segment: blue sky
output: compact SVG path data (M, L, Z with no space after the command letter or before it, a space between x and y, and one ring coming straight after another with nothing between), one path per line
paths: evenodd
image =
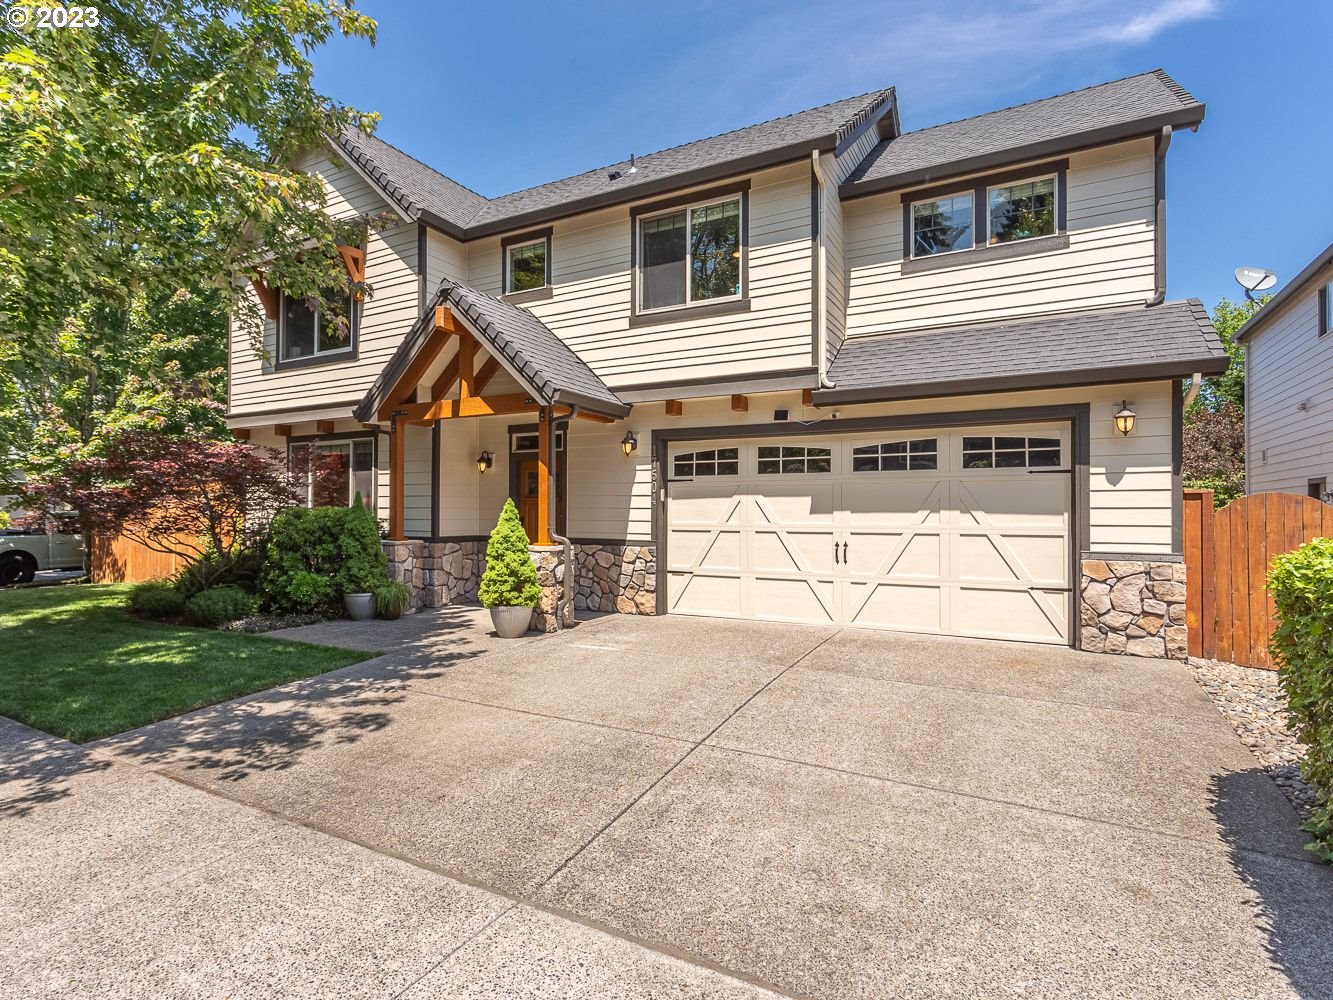
M334 98L383 115L379 135L489 197L888 85L896 85L904 129L923 127L1162 66L1209 106L1201 132L1177 136L1168 161L1169 297L1199 296L1210 307L1221 296L1240 297L1231 271L1242 264L1270 267L1283 283L1333 240L1333 147L1327 70L1333 27L1333 4L1320 0L1045 0L1003 3L968 0L812 3L783 1L675 0L670 3L447 4L425 0L362 0L359 7L380 22L378 45L339 40L315 54L317 84Z

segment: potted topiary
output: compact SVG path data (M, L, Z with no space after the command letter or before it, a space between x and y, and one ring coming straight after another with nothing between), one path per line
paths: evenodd
M379 587L374 591L374 596L376 608L381 618L388 620L397 620L406 608L412 596L410 588L398 581L391 581Z
M342 562L335 576L335 583L343 595L344 606L351 620L360 621L374 618L376 607L374 590L387 582L386 561L379 538L379 526L373 515L366 509L358 492L351 507L346 514L342 536L338 541L341 550Z
M479 587L479 598L483 606L489 608L496 634L503 639L521 637L531 625L532 611L541 598L536 571L529 552L529 542L512 499L507 499L494 529L489 536L486 553L486 567Z

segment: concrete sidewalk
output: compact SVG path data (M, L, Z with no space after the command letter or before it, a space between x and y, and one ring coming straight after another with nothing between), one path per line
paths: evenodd
M400 621L397 653L103 741L93 751L33 745L35 778L13 783L32 861L4 885L54 884L88 879L76 862L100 822L137 824L151 835L93 865L89 892L32 900L37 932L5 953L32 985L74 976L85 991L206 995L330 995L407 996L732 996L768 989L794 996L1330 997L1333 993L1333 871L1312 861L1291 809L1181 665L1034 646L684 618L607 617L555 636L506 645L486 636L479 610L448 609ZM383 633L350 625L293 630L302 639L387 648ZM156 882L122 888L115 879L124 871L161 871Z

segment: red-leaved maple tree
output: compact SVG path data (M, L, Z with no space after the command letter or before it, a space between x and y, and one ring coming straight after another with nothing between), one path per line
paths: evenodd
M280 453L238 442L184 439L152 431L126 431L107 442L96 454L82 456L65 464L58 472L33 478L25 489L25 501L36 509L50 511L69 506L78 512L85 531L122 534L154 551L176 555L193 563L213 551L225 565L279 509L298 503L297 491Z

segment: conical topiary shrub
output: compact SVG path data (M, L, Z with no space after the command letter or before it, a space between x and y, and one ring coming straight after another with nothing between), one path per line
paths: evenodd
M507 499L495 527L489 536L486 553L486 566L479 588L479 599L483 606L491 609L493 623L500 637L517 637L527 630L533 608L538 604L541 594L535 566L529 552L529 542L512 499Z

